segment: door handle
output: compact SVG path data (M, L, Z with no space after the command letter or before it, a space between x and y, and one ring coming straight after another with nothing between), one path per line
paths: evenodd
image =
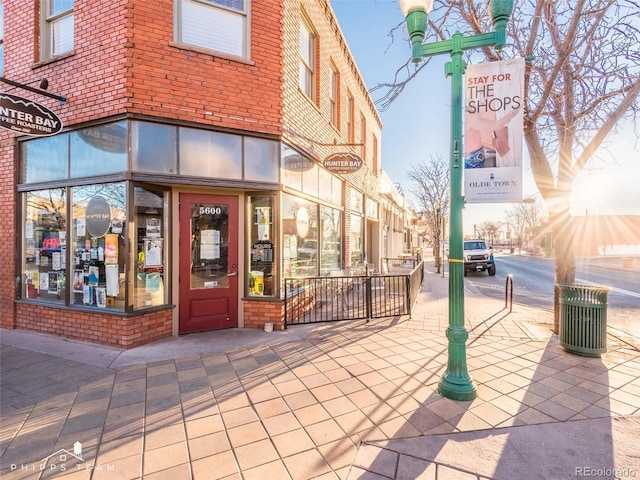
M228 272L227 275L230 276L237 276L238 274L238 272Z

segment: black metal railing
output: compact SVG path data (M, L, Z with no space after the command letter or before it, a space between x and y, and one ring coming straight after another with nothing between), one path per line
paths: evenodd
M367 268L361 270L353 269L321 277L289 277L284 279L285 328L289 325L348 320L370 319L401 315L410 315L412 306L414 304L424 278L423 264L420 260L412 269L408 264L403 267L396 265L392 273L384 274L375 273Z

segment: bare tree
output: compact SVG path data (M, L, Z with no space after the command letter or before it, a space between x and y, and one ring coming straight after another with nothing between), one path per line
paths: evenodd
M432 155L429 160L412 166L407 176L411 183L411 192L415 197L426 220L428 233L432 239L433 252L438 273L440 270L440 243L444 236L443 224L449 213L449 171L448 162L440 155Z
M516 245L521 253L522 245L526 229L535 227L540 225L541 220L547 215L543 205L540 202L536 201L531 203L523 203L517 204L511 209L506 212L507 223L512 229L511 234L515 239Z
M524 120L524 136L531 160L531 167L536 184L549 210L549 218L555 242L555 284L575 282L575 264L570 217L570 199L572 186L579 173L605 143L608 137L622 118L636 119L639 107L640 81L640 18L640 0L521 0L516 2L509 28L508 47L499 52L489 47L482 48L483 59L491 61L503 58L524 57L530 60L526 65L524 84L526 102ZM439 40L449 36L448 27L472 34L491 31L486 2L470 0L436 0L430 19L430 30ZM383 109L389 106L406 85L428 62L424 62L416 70L410 69L409 62L398 69L393 83L377 85L384 95L376 102ZM555 303L557 332L558 308L558 294L556 290Z
M477 226L477 230L479 237L485 240L489 245L492 249L496 241L499 237L500 232L502 228L502 223L495 221L486 221Z

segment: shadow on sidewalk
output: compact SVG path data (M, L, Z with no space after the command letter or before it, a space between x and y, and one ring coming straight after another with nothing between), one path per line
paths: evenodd
M423 400L422 404L408 419L407 423L414 427L422 425L421 437L402 438L402 428L394 440L362 442L348 480L384 477L396 479L441 478L459 472L494 480L571 478L601 474L598 478L611 478L615 471L625 465L615 465L613 435L609 392L611 388L608 367L621 361L614 352L603 359L577 356L564 351L553 336L546 342L500 339L482 336L503 318L502 312L497 312L480 325L476 326L468 346L469 371L478 388L478 398L470 402L457 402L444 398L434 391Z

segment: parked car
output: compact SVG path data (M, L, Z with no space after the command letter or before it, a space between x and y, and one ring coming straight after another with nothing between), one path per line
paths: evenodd
M464 241L463 249L464 269L464 275L466 276L469 271L487 271L490 276L494 276L496 273L496 266L492 252L488 249L485 241L481 240L473 240L469 241Z

